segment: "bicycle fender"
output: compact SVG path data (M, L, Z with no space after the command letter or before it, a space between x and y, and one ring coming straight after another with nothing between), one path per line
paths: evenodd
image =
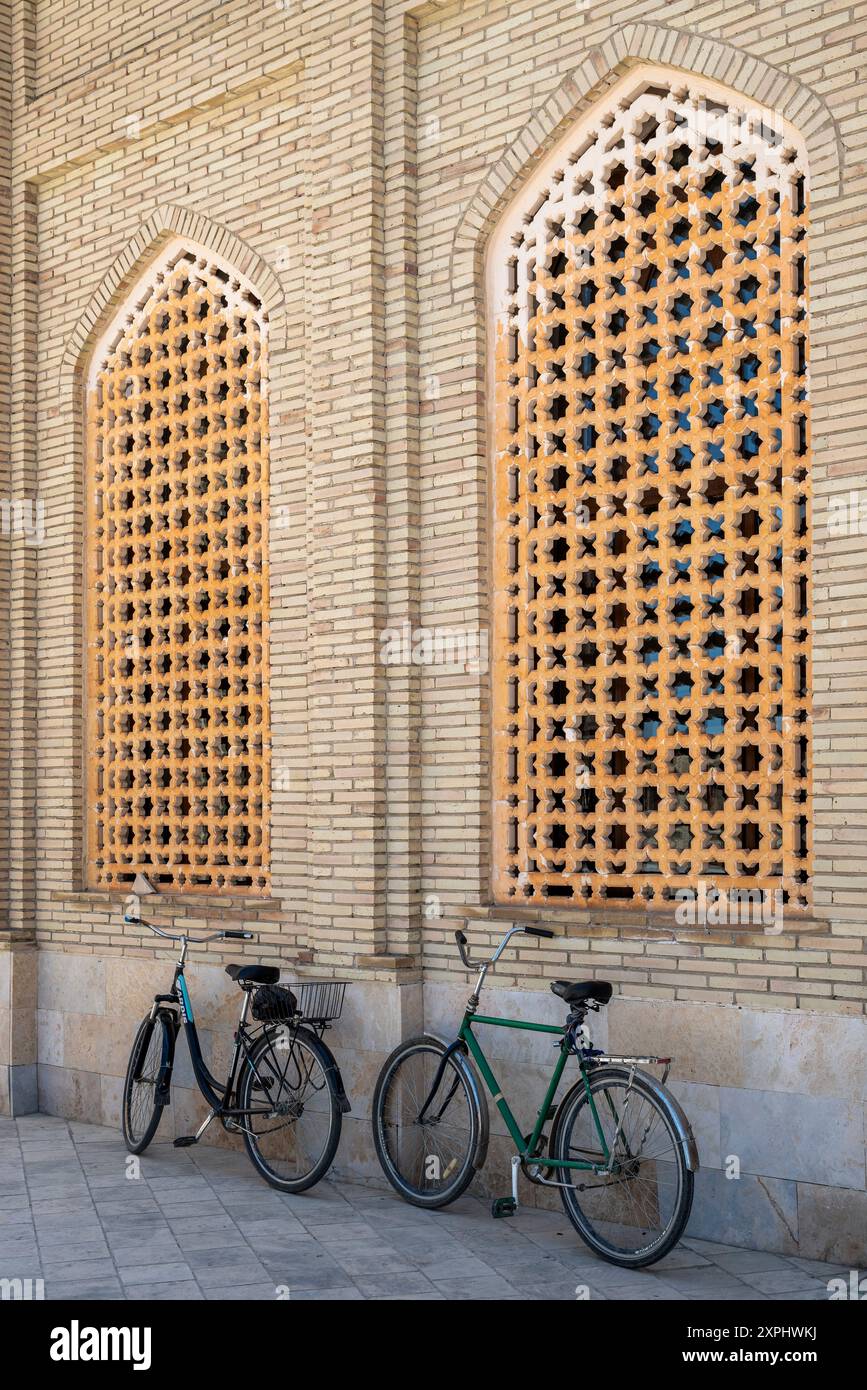
M335 1057L323 1040L319 1039L320 1046L325 1052L329 1060L328 1068L334 1085L339 1109L341 1114L351 1113L351 1104L345 1090L341 1072Z
M689 1122L677 1099L652 1075L636 1067L635 1074L671 1112L679 1144L682 1150L688 1171L697 1172L700 1166L697 1145ZM584 1081L578 1080L566 1093L557 1108L551 1130L551 1136L557 1132L561 1116L575 1092L585 1093ZM593 1069L590 1080L606 1075L622 1077L630 1070L624 1066L612 1067L603 1066Z
M170 1089L173 1069L175 1046L177 1031L177 1017L171 1009L159 1009L154 1022L162 1022L163 1041L160 1071L155 1093L155 1104L165 1107L171 1104Z
M475 1099L480 1117L479 1134L473 1159L473 1169L478 1172L486 1162L490 1133L490 1121L487 1101L475 1071L466 1054L466 1046L459 1038L449 1041L437 1035L427 1033L425 1037L444 1048L461 1070Z

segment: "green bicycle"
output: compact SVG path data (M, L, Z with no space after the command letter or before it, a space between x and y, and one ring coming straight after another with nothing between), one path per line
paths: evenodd
M404 1041L386 1060L378 1079L373 1102L373 1130L377 1156L390 1183L409 1203L439 1209L459 1198L484 1163L489 1139L489 1115L472 1062L489 1090L518 1152L511 1159L512 1196L493 1199L492 1214L502 1218L518 1211L518 1170L532 1183L558 1189L567 1216L586 1244L606 1261L628 1268L644 1267L664 1257L679 1241L690 1215L698 1156L692 1130L679 1104L664 1088L672 1059L652 1056L613 1056L593 1048L585 1022L587 1013L607 1005L613 993L611 983L552 981L551 988L570 1009L562 1026L480 1015L477 1011L484 980L515 933L550 938L555 933L541 928L514 927L506 932L492 958L481 962L470 961L463 932L454 933L464 966L479 971L457 1036L450 1044L428 1034ZM531 1133L524 1136L474 1034L478 1024L525 1030L556 1036L557 1058ZM555 1105L555 1098L569 1058L575 1058L580 1076ZM661 1082L639 1068L655 1065L665 1068Z

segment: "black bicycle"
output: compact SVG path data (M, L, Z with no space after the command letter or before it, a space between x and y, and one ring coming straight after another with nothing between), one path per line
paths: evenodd
M170 933L129 915L123 920L146 926L157 935L182 944L169 993L155 995L153 1006L139 1027L130 1056L123 1093L122 1120L124 1138L130 1153L141 1154L153 1139L170 1096L176 1038L184 1026L195 1079L211 1110L195 1134L174 1139L176 1148L196 1144L216 1117L227 1131L242 1135L250 1159L266 1182L283 1191L298 1193L316 1184L329 1169L338 1147L343 1115L351 1109L336 1060L323 1039L323 1032L341 1015L345 981L307 981L289 986L279 983L280 969L274 966L229 964L225 970L244 992L228 1076L223 1083L212 1075L203 1059L184 971L188 945L223 939L251 940L252 932L225 930L198 937Z

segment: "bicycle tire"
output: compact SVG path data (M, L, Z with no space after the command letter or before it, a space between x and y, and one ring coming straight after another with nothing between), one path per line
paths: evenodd
M156 1104L156 1075L151 1076L145 1083L135 1077L140 1072L142 1059L150 1049L155 1036L159 1038L159 1066L163 1064L168 1055L169 1045L166 1022L160 1016L154 1019L148 1014L140 1024L133 1043L127 1068L121 1107L122 1128L124 1140L129 1153L140 1154L145 1151L153 1139L159 1126L164 1106ZM152 1099L149 1116L142 1126L134 1116L135 1088L145 1084Z
M570 1222L587 1245L604 1260L624 1268L641 1268L659 1261L676 1246L682 1235L690 1215L694 1191L694 1173L687 1167L677 1115L666 1092L651 1079L637 1073L631 1078L631 1089L638 1094L661 1116L670 1140L678 1186L674 1210L659 1238L630 1252L605 1239L582 1208L578 1193L572 1183L559 1189L561 1200ZM548 1152L552 1158L568 1158L571 1152L569 1141L582 1108L588 1105L585 1086L581 1081L569 1091L559 1106L552 1129ZM630 1085L630 1070L605 1066L590 1076L590 1086L594 1096L617 1086ZM551 1170L560 1182L568 1170ZM623 1194L629 1190L625 1179L619 1186ZM625 1223L613 1221L609 1216L607 1224L616 1227ZM658 1156L645 1159L645 1163L657 1162ZM654 1181L658 1184L658 1176L654 1168Z
M272 1186L284 1192L297 1193L307 1190L321 1180L331 1166L339 1144L342 1126L341 1096L336 1081L337 1066L332 1053L315 1034L305 1029L299 1029L292 1035L282 1081L294 1083L296 1067L300 1082L304 1070L297 1060L295 1048L306 1049L319 1066L328 1098L328 1129L321 1152L308 1170L294 1175L283 1174L276 1170L261 1151L261 1140L268 1135L274 1136L275 1147L280 1141L289 1147L297 1130L290 1134L290 1124L266 1129L256 1136L250 1130L258 1121L248 1116L239 1118L248 1155L260 1175ZM263 1102L259 1082L279 1069L278 1048L279 1031L269 1029L253 1044L238 1089L238 1108L242 1110ZM278 1097L293 1089L282 1085L278 1093L266 1087L266 1094L279 1103ZM281 1140L275 1137L283 1130Z
M445 1044L431 1036L419 1036L402 1042L386 1060L377 1079L372 1108L372 1119L374 1143L378 1159L390 1184L404 1199L414 1205L428 1209L439 1209L457 1200L470 1184L476 1171L475 1159L483 1124L480 1108L467 1074L466 1065L450 1058L446 1074L451 1084L458 1083L455 1095L462 1093L469 1118L468 1135L464 1155L456 1169L454 1179L446 1187L435 1192L426 1191L413 1184L399 1169L389 1147L388 1132L395 1127L385 1114L400 1067L406 1067L412 1058L428 1052L437 1065L445 1050Z

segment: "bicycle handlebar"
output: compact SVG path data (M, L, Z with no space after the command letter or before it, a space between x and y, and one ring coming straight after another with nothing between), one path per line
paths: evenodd
M499 958L512 936L520 933L542 938L553 939L556 934L551 930L527 926L514 926L505 933L496 951L487 961L481 962L472 961L467 951L467 939L464 933L459 930L455 932L455 939L465 968L474 969L493 966Z
M221 930L198 937L192 937L185 933L172 933L159 928L139 917L135 917L125 914L123 919L126 924L144 926L163 938L195 944L221 939L250 940L255 936L252 932L237 930Z

